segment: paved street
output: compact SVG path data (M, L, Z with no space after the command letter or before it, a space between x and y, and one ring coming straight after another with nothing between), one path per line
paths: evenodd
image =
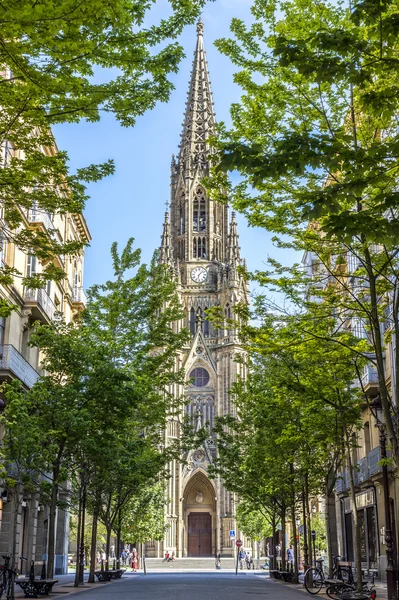
M269 598L275 600L304 600L307 596L304 592L292 589L277 582L266 579L264 575L249 573L236 575L232 573L214 572L216 573L164 573L145 575L125 575L121 581L106 585L98 585L94 589L77 594L68 595L68 598L79 598L83 600L203 600L248 600L258 598Z

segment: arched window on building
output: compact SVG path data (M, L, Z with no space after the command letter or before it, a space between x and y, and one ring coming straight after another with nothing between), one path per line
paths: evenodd
M209 337L210 335L210 324L206 314L207 308L205 308L204 312L203 331L205 337Z
M190 313L190 324L189 322L190 333L193 335L195 335L196 329L196 317L194 308L191 308Z
M204 237L203 236L202 240L201 255L199 252L199 257L205 259L206 259L206 238Z
M202 188L198 188L196 192L195 198L193 204L193 232L201 232L206 231L207 220L206 205L206 199L204 191Z
M197 258L197 239L195 238L193 238L193 258Z
M185 233L185 208L183 202L180 206L179 213L179 235L181 235Z
M202 258L202 238L199 237L198 239L197 256L198 258Z

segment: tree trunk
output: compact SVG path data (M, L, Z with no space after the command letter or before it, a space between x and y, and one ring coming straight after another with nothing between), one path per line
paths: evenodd
M21 504L20 500L21 494L21 485L17 483L15 491L15 503L12 532L11 551L10 567L14 570L17 566L15 558L16 556L17 540L18 520L20 514ZM10 574L12 581L10 588L10 596L9 600L15 600L15 590L14 579L15 577L13 573ZM20 555L22 551L20 548Z
M76 549L76 568L74 582L74 587L78 587L79 583L79 551L81 543L82 516L82 500L81 487L79 493L78 516L77 536Z
M285 571L286 569L286 507L285 502L282 502L281 511L281 530L282 534L281 551L281 558L282 570Z
M120 555L121 535L121 530L119 526L116 533L116 568L119 569L120 569Z
M356 578L357 584L357 592L361 594L362 592L362 578L361 555L360 530L356 504L356 497L354 477L354 465L352 465L351 446L347 430L345 430L346 451L348 464L350 485L350 493L352 505L354 543L355 555Z
M295 499L294 495L292 501L291 513L292 529L293 533L294 549L294 582L298 584L298 575L299 577L298 568L298 550L297 533L296 522Z
M56 516L58 500L59 488L58 478L59 476L59 466L53 468L52 476L53 482L52 486L49 513L48 545L47 579L53 579L54 575L55 543L56 529L55 530L56 522Z
M276 515L275 510L273 510L272 521L272 544L271 553L273 558L272 559L272 564L270 565L270 569L276 569L277 567L276 552L276 533L275 535L276 529Z
M326 500L326 510L325 515L326 529L326 533L327 551L329 562L328 566L328 570L329 578L333 578L333 553L332 536L333 534L331 526L330 513L329 509L330 503L330 499L329 486L327 481L325 488Z
M107 531L106 542L106 570L110 569L109 568L109 559L110 551L111 537L112 529L111 531L111 527L108 523L106 526Z
M304 539L303 548L303 561L304 573L308 567L309 568L310 564L309 557L309 552L307 536L308 529L307 526L306 498L305 487L303 487L302 492L302 504L303 536L303 541Z
M97 548L96 547L97 539L98 519L98 515L99 511L96 505L93 512L92 529L91 539L90 562L90 569L88 583L94 583L95 579L94 573L96 569Z

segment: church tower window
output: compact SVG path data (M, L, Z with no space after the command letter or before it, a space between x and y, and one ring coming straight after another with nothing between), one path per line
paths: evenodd
M208 319L206 317L203 322L203 332L205 337L209 337L210 333L210 324ZM206 311L207 309L205 307L205 317L206 315Z
M207 214L206 213L206 200L204 192L200 187L196 193L196 195L193 204L193 232L202 232L206 231Z
M196 258L197 256L197 240L195 237L193 240L193 258Z
M196 330L196 319L195 312L194 308L191 308L190 313L190 322L189 324L190 332L193 336L194 335Z

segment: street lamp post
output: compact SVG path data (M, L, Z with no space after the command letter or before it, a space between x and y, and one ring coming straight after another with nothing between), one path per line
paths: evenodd
M391 516L389 498L390 498L389 491L388 469L385 460L387 458L386 443L386 431L385 424L380 421L377 417L375 426L379 428L379 440L380 444L381 458L384 462L382 468L383 481L384 499L385 525L385 534L386 556L387 564L386 568L387 590L387 594L388 600L397 600L397 589L396 572L394 564L394 551Z
M311 531L311 536L313 544L313 553L314 565L316 568L316 548L315 544L316 536L316 531L314 530Z

